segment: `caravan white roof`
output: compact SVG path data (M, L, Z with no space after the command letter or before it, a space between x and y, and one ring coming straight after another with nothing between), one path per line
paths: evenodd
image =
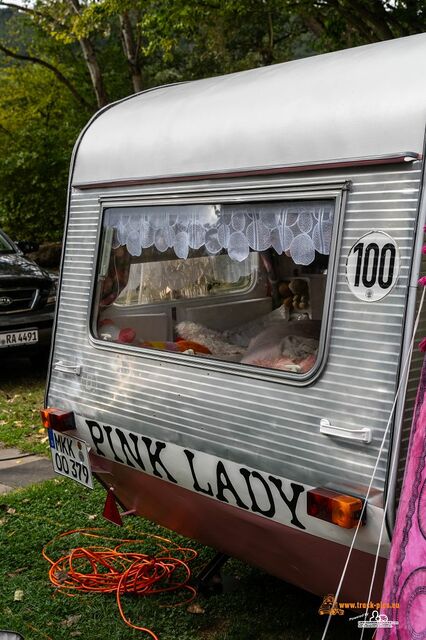
M72 183L77 184L194 175L334 162L349 159L364 159L398 155L407 152L422 153L426 119L426 33L214 78L156 88L136 95L109 106L92 119L77 145Z

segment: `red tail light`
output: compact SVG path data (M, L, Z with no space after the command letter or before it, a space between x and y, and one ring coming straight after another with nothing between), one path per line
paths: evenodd
M312 516L332 523L344 528L353 528L359 524L364 503L363 499L356 497L339 493L335 491L323 488L317 488L307 492L307 513ZM364 525L366 521L366 511L363 512L361 524Z
M73 412L66 411L55 408L49 408L41 410L42 423L45 428L51 428L57 431L66 431L76 429L74 416Z

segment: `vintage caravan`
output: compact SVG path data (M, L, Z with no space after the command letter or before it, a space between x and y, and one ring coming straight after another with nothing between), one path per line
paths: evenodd
M404 468L420 360L412 345L418 307L425 205L423 152L426 117L426 86L422 79L426 57L425 34L210 79L153 88L102 109L87 125L76 145L72 161L59 299L46 400L45 422L50 424L54 468L89 486L94 473L127 511L142 515L231 556L241 558L317 594L335 592L349 549L354 547L341 593L366 600L377 549L379 558L376 586L380 590Z

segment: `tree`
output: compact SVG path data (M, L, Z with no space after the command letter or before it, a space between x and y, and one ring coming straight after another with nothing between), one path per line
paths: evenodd
M101 28L105 31L111 26L111 22L117 21L120 27L120 35L123 54L126 59L134 93L143 90L143 75L141 66L142 40L141 17L146 8L147 3L130 0L101 0L87 4L83 12L80 12L80 23L76 27L76 32L89 33Z
M82 124L81 113L75 102L75 109L70 108L69 94L60 82L53 82L49 71L42 67L32 67L25 65L12 65L0 71L0 81L2 88L0 95L0 153L2 160L0 164L0 225L16 239L61 239L66 199L66 184L68 172L70 150Z
M43 67L51 71L54 76L67 87L76 100L87 109L91 109L89 103L61 68L59 51L53 52L51 47L46 47L46 43L43 39L41 29L37 29L37 25L41 18L41 14L37 10L19 6L13 3L0 0L0 7L5 6L9 8L8 16L11 20L3 21L3 25L11 23L12 29L4 29L3 37L0 41L0 52L11 58ZM14 20L9 9L13 9L20 13L19 20ZM43 44L41 54L38 45ZM46 59L46 52L51 59Z
M365 43L426 31L426 6L423 0L201 0L195 2L187 0L35 0L22 6L15 0L0 0L0 154L0 223L15 236L31 235L36 239L59 236L63 220L69 159L74 141L83 125L96 109L132 93L165 83L184 81L247 69Z
M29 15L8 9L0 11L0 43L14 55L0 56L0 152L2 160L0 164L0 225L15 238L41 240L49 238L60 239L62 230L66 198L66 186L71 150L79 131L93 112L91 101L90 87L85 83L84 70L81 64L75 64L75 51L70 47L65 47L45 37Z
M287 5L301 21L314 37L316 51L327 51L405 36L425 31L426 25L426 6L423 0L313 0L297 0L293 2L286 0Z

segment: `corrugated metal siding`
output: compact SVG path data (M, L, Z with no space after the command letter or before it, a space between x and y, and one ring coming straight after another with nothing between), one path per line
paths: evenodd
M291 177L281 183L308 185L320 179L352 180L353 187L348 196L336 286L336 297L327 364L320 378L309 387L297 387L271 380L247 378L220 371L191 367L175 361L161 361L145 355L126 356L110 348L99 348L90 343L87 329L91 280L93 275L99 211L99 196L136 196L144 191L140 188L105 190L101 193L74 191L72 195L53 361L83 364L82 377L53 371L47 400L52 405L66 406L82 414L184 446L197 449L262 470L309 484L340 483L367 485L394 398L417 206L421 166L417 163L402 171L394 169L321 174ZM399 281L390 294L378 303L363 303L349 292L345 278L346 255L357 239L372 229L383 229L394 237L401 251L401 269ZM320 418L328 418L331 423L346 428L372 427L373 443L365 445L337 441L319 433ZM385 484L386 454L379 465L375 486L380 489Z

